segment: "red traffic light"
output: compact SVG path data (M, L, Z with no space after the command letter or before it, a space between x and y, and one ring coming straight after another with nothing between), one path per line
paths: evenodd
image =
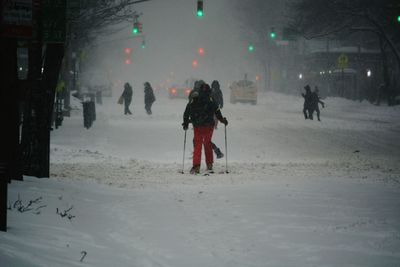
M204 54L204 50L201 46L198 50L199 55L203 56Z
M131 54L132 50L131 48L125 48L124 51L126 54Z
M193 60L192 65L193 68L196 68L198 66L198 62L195 58L195 60Z
M126 65L130 65L132 63L131 59L125 59L125 63Z

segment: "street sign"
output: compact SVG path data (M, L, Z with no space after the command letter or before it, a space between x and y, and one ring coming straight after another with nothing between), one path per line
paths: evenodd
M337 62L338 68L343 69L348 67L348 57L344 54L342 54L338 57Z
M5 3L4 4L1 15L2 19L2 24L0 30L0 34L2 37L21 38L32 38L32 0L10 0L8 1L1 1Z
M43 42L48 43L64 43L66 35L66 0L43 0L43 20L42 24L43 36Z

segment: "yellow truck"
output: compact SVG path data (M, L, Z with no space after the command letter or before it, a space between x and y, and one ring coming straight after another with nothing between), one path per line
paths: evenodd
M230 88L230 103L234 104L238 102L246 102L251 103L254 105L258 104L257 103L257 87L254 82L247 80L239 80L241 81L233 82L229 88Z

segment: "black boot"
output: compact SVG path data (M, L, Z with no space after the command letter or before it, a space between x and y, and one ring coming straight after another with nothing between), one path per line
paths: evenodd
M218 148L213 151L216 153L217 159L225 157L224 156L224 155L219 148Z
M214 164L211 163L207 164L207 172L210 173L214 173L213 169L213 165Z

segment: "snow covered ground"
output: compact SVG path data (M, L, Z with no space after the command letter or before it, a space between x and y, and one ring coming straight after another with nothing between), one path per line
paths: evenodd
M269 266L400 266L400 107L377 106L335 98L326 99L327 108L322 109L322 122L305 120L301 115L302 101L300 97L269 93L261 95L258 106L226 103L223 112L229 122L227 129L229 174L225 174L225 158L215 160L215 174L208 176L187 174L191 166L192 130L188 131L186 149L185 174L181 174L184 132L181 128L182 114L187 100L170 100L158 94L151 117L145 114L142 92L134 92L133 116L124 116L120 105L116 104L116 98L104 99L104 106L97 106L97 119L90 130L83 128L81 110L74 110L71 118L66 118L62 127L52 133L51 164L51 179L39 179L28 177L22 182L13 181L9 188L9 228L7 233L0 232L0 265L17 267L46 266L161 266L165 267L210 266L220 267ZM214 141L224 151L224 129L222 124L214 133ZM37 200L24 212L30 200Z

